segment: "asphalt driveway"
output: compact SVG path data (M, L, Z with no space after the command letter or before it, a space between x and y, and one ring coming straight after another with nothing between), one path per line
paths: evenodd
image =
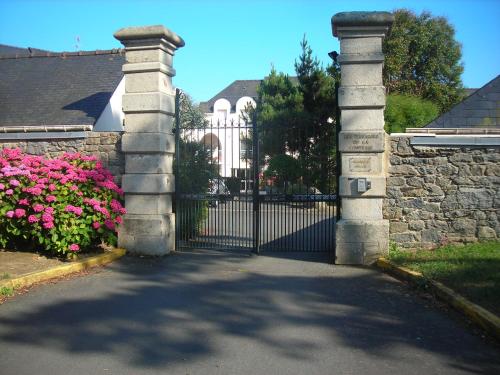
M18 296L0 306L0 371L1 375L64 374L191 374L264 374L385 374L457 374L500 373L500 351L469 331L458 319L429 305L398 282L372 269L334 266L312 261L205 251L179 254L158 260L127 257L100 271L93 274L35 288L25 295Z

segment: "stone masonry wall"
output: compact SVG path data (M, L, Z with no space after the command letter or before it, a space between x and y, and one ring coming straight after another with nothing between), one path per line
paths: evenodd
M0 149L7 148L21 148L24 152L34 155L43 155L51 157L55 157L65 152L79 152L86 155L94 155L98 157L106 168L108 168L115 177L115 181L121 185L121 176L124 172L124 157L121 151L121 133L117 132L98 132L86 131L86 138L54 139L26 140L0 140Z
M384 218L390 219L390 240L401 247L412 248L433 248L449 242L473 242L480 240L500 238L500 147L491 146L473 147L419 146L411 145L409 136L390 137L389 172L387 182L387 197L384 202Z

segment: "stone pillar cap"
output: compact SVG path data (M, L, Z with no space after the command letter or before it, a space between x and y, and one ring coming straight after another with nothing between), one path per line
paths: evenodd
M119 30L114 33L114 37L120 41L126 41L157 38L161 38L171 43L178 48L183 47L185 44L184 40L178 35L162 25L154 25L152 26L126 27Z
M390 27L394 21L394 16L392 13L383 11L375 11L371 12L361 11L355 11L351 12L341 12L334 15L331 20L332 26L333 35L337 37L337 27L353 27L358 26L362 27L367 26L375 26Z

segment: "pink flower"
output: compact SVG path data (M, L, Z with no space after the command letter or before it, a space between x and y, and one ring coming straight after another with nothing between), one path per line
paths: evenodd
M46 198L46 201L50 203L51 202L52 202L56 201L56 197L52 195L48 195Z
M25 216L26 212L24 209L21 209L19 208L15 210L14 213L17 218L21 218L21 217Z
M83 209L81 207L71 206L73 205L68 205L65 207L65 211L67 212L71 212L78 216L79 216L83 213Z
M115 213L119 213L122 208L122 206L120 202L114 199L112 199L110 203L111 208Z
M93 222L92 227L93 225L93 228L97 230L98 229L100 228L101 224L98 222Z
M49 206L50 207L46 207L45 210L46 213L52 215L54 212L54 208Z
M113 221L109 219L106 219L104 222L105 225L108 229L113 230L115 227L115 225Z
M44 206L41 204L37 204L33 205L33 210L36 212L40 212L44 211Z
M42 192L43 191L39 188L35 186L36 187L30 187L23 190L33 195L37 196L41 194Z
M69 250L75 252L79 251L80 249L79 245L77 244L72 244L69 246Z
M12 186L16 187L20 185L20 182L18 180L14 179L13 179L9 181L9 184Z
M118 216L115 218L115 222L118 224L121 224L123 221L122 217Z
M42 221L45 222L52 222L54 220L53 216L49 213L46 212L42 214Z
M34 215L30 215L28 218L28 222L31 223L35 223L39 221L39 218L38 217Z
M13 190L11 189L7 189L5 192L6 195L13 195Z
M56 185L54 184L49 184L48 188L50 192L51 190L51 192L55 190L56 190Z
M25 198L18 201L20 202L17 202L21 205L29 205L29 203L28 199Z
M46 229L50 229L54 228L54 223L51 221L47 222L45 222L43 223L43 227Z
M70 188L71 191L77 191L78 189L79 188L75 185L72 185Z
M15 213L13 213L15 212L11 210L6 212L6 217L11 218L13 218Z
M104 216L105 214L105 217L109 218L110 216L109 212L106 208L102 207L97 211L103 214Z
M2 183L0 183L0 190L4 190L5 189L5 185Z

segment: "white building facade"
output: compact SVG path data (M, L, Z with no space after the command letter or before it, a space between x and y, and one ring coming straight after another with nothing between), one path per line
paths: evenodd
M234 177L241 179L241 191L247 191L252 188L250 181L251 177L250 164L252 144L251 131L251 124L246 121L245 110L250 106L255 107L257 93L256 89L260 81L236 81L207 102L199 103L205 115L208 125L206 129L193 129L189 137L205 144L211 149L213 158L219 165L220 176L225 178Z

